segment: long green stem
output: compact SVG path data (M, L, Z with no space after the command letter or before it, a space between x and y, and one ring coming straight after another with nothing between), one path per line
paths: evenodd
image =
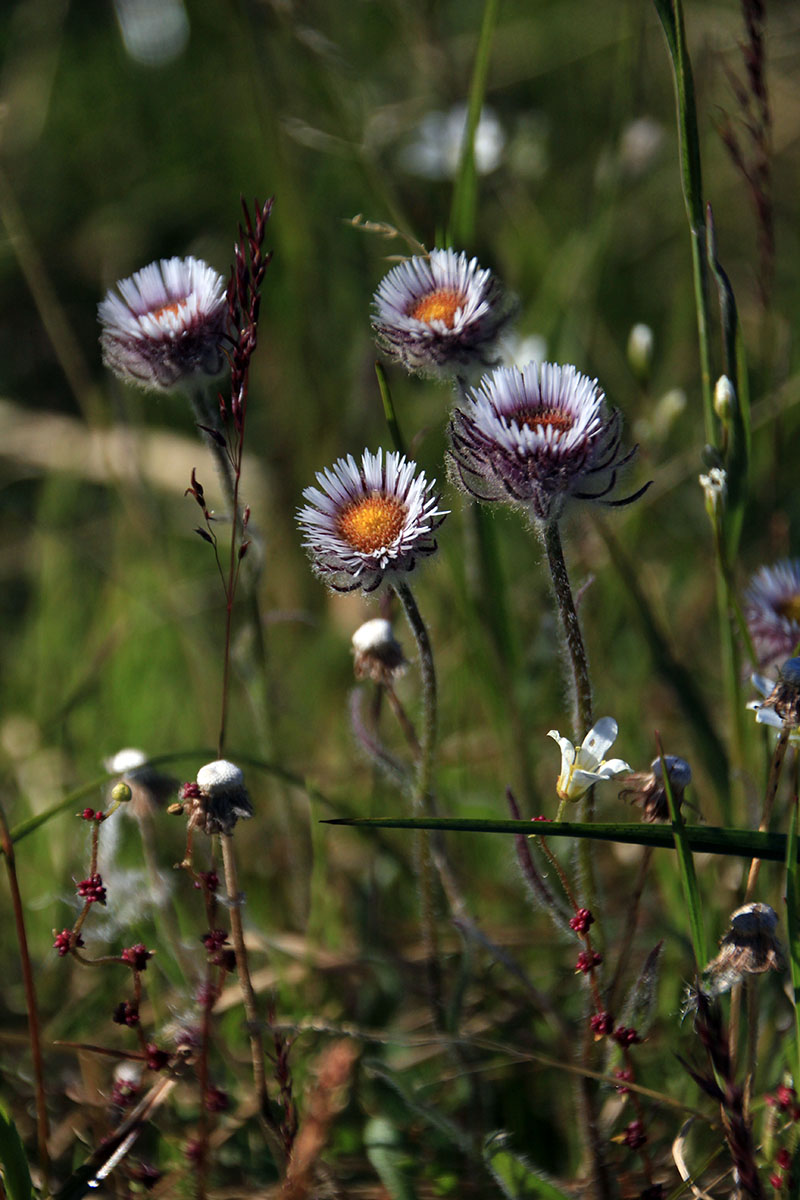
M593 725L592 689L586 653L563 552L559 529L556 521L550 521L542 524L541 531L549 565L553 589L561 620L571 667L574 733L580 742Z
M701 164L693 79L686 41L681 0L654 0L667 42L673 69L676 100L682 186L690 233L706 440L714 444L716 424L713 406L711 369L709 302L707 279L706 218L703 197Z
M280 1135L272 1116L266 1081L264 1045L261 1033L262 1022L260 1017L250 974L241 915L241 897L232 834L222 834L220 838L227 895L230 912L230 924L240 988L247 1021L247 1033L250 1045L253 1076L262 1124L277 1166L283 1168L286 1156Z
M433 764L437 729L437 688L433 655L427 630L412 593L407 584L399 581L392 585L400 600L417 645L422 683L423 716L419 741L420 745L413 797L414 815L434 815L432 793ZM433 866L429 834L419 831L415 834L419 877L422 932L426 947L426 956L431 1007L436 1026L441 1030L446 1028L446 1013L442 989L441 968L433 896Z

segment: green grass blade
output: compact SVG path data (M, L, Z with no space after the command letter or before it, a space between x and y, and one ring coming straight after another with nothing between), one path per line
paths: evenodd
M702 906L690 844L679 806L676 802L670 783L669 774L658 736L657 741L663 781L670 812L672 829L684 896L688 911L689 923L697 973L699 976L708 959L702 913Z
M452 832L522 834L534 836L582 838L667 849L676 849L674 832L669 825L652 825L629 823L537 822L534 830L530 821L463 818L329 818L324 824L377 829L422 829ZM786 838L783 834L724 827L683 825L682 842L693 852L745 858L757 857L769 861L784 862L786 858Z
M793 1069L793 1074L796 1081L800 1079L800 871L797 854L798 846L798 803L796 798L792 807L790 824L786 842L786 916L789 950L789 961L795 1022L795 1053L797 1057Z
M706 439L710 443L716 443L711 378L710 328L707 278L705 217L698 129L692 72L685 37L681 0L653 0L664 30L673 70L676 99L682 185L690 230Z
M0 1161L2 1165L3 1183L9 1200L30 1200L34 1195L26 1155L17 1128L4 1109L0 1106Z
M450 243L457 247L464 247L473 240L477 205L477 175L475 166L474 147L475 136L484 102L492 42L499 8L499 0L486 0L471 83L466 123L459 167L454 188L450 216Z

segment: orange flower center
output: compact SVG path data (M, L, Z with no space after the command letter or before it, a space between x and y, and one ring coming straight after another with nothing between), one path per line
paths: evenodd
M453 329L456 312L465 305L465 296L458 291L446 289L440 289L426 295L409 311L408 315L418 320L429 323L435 320L442 321L448 329Z
M181 308L187 303L185 301L175 301L169 304L165 305L152 313L153 317L157 320L168 314L175 316L179 315Z
M800 594L796 594L776 605L777 612L783 617L791 621L800 623Z
M523 408L513 414L512 419L521 427L526 426L535 430L538 426L551 427L562 433L569 431L573 426L574 420L571 414L556 408L545 409L529 408Z
M406 506L396 499L379 494L374 494L355 501L342 510L337 520L337 530L340 536L354 549L363 554L373 553L393 543L403 528L407 511Z

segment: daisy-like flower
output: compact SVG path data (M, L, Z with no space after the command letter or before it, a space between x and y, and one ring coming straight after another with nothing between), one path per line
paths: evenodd
M225 280L205 263L192 257L184 259L175 257L150 264L130 277L118 282L98 306L98 317L102 327L100 338L104 364L123 380L148 390L169 391L198 377L217 376L226 364L223 346L227 339L227 301Z
M618 410L606 411L604 393L596 381L584 376L573 366L531 362L524 368L497 368L469 393L465 405L454 410L450 424L450 464L456 479L470 495L483 502L502 501L518 506L539 522L557 521L567 498L595 499L616 507L641 497L649 484L623 499L607 500L616 483L618 470L632 458L636 447L625 455L620 452L621 417Z
M390 358L400 363L410 372L445 378L477 372L497 362L496 341L517 307L490 270L481 268L476 260L450 249L434 249L428 257L413 257L397 265L383 279L373 298L374 313L372 323L378 345Z
M334 590L373 592L384 580L413 571L418 559L436 552L437 546L434 534L448 513L438 507L440 497L434 492L435 482L427 480L416 464L396 452L372 454L365 449L359 465L351 455L316 475L319 486L306 488L302 497L309 503L297 513L304 543L316 573Z
M751 681L764 698L760 701L750 701L747 705L748 709L755 712L756 721L782 730L788 727L794 731L800 727L800 657L794 657L783 663L776 682L759 674L752 674ZM793 733L792 740L796 742L799 736Z
M763 666L782 661L792 654L800 642L800 559L786 559L770 567L762 567L754 574L744 595L746 620L758 663Z
M617 737L618 727L616 720L610 717L605 717L597 721L578 748L556 730L550 730L547 734L559 744L562 757L561 770L557 783L557 792L561 800L577 801L598 781L607 780L632 771L631 765L620 759L605 760L604 756Z

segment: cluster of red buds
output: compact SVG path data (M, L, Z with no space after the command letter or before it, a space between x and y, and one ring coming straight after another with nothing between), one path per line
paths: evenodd
M587 974L594 970L603 960L602 955L593 950L583 950L579 954L575 964L575 972Z
M89 903L99 903L105 906L107 897L106 891L100 874L95 872L86 879L80 881L77 885L77 889L78 895L85 899Z

